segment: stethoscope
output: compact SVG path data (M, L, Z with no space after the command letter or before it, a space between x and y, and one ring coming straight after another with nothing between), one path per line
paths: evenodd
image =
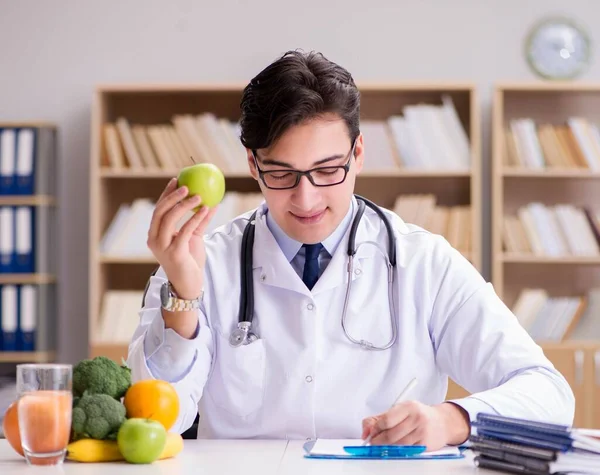
M396 265L396 254L395 237L391 224L383 212L376 204L361 196L355 195L357 200L358 208L350 229L347 252L348 256L348 281L341 321L345 336L353 343L358 345L364 349L373 350L385 350L391 347L397 339L397 325L394 308L393 293L394 270ZM388 298L390 309L390 315L392 327L392 337L385 346L375 346L370 342L363 339L357 340L348 333L346 326L346 314L352 285L353 263L354 257L358 250L355 242L358 226L365 210L366 205L375 211L382 220L386 227L388 239L388 247L387 254L382 250L378 243L368 241L359 245L371 244L377 247L386 260L388 271ZM257 210L251 216L242 236L241 251L241 289L238 324L231 334L229 340L231 346L238 347L255 341L258 337L251 329L254 313L254 301L252 267L252 261L255 230L255 223Z

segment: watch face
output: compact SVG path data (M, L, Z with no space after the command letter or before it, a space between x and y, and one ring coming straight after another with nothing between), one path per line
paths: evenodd
M161 287L160 290L160 294L161 304L163 308L167 307L167 306L169 302L169 287L168 283L164 283Z
M535 73L544 78L551 79L568 79L576 77L588 67L590 59L590 42L584 31L571 21L563 18L543 20L533 28L526 42L526 53L528 61Z

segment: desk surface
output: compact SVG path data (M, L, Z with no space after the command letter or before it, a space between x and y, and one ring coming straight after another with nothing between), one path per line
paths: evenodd
M152 475L197 473L203 475L215 474L258 475L268 475L283 474L289 475L324 474L330 475L341 474L360 474L375 473L382 474L415 473L426 475L435 474L453 475L472 474L487 474L498 473L476 468L473 463L471 454L467 450L465 459L452 460L378 461L354 460L324 460L303 458L303 441L269 440L186 440L183 452L173 459L158 461L150 465L133 465L125 463L79 463L67 461L60 467L29 467L23 459L13 451L5 439L0 439L0 474L5 475L47 474L74 475L122 475L137 474Z

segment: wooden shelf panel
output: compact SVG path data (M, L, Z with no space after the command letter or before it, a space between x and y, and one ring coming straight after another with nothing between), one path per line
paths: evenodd
M48 284L56 282L56 276L48 274L17 274L0 274L0 284Z
M0 351L0 363L46 363L53 362L55 358L55 352L6 352Z
M151 256L145 257L133 257L117 256L103 255L99 257L99 262L103 264L158 264L155 258Z
M90 343L90 353L89 357L93 358L97 356L105 356L113 360L119 364L121 364L122 360L127 358L128 350L128 344L116 344L94 343Z
M584 169L555 169L551 168L542 170L518 168L504 168L502 173L505 178L530 178L553 179L564 179L568 178L589 179L600 179L600 173Z
M57 202L56 198L52 196L42 195L4 195L0 197L0 206L55 206Z
M503 254L501 257L501 261L507 264L547 264L554 265L552 264L571 265L600 265L600 256L594 256L590 257L582 256L553 257L532 255L528 254Z

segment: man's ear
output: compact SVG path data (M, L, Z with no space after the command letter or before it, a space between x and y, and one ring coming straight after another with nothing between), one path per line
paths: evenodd
M360 133L356 140L354 151L355 160L354 158L354 164L356 168L356 174L360 173L363 167L364 163L364 144L363 135L364 134Z
M246 149L247 155L247 160L250 173L253 178L258 181L259 177L258 176L258 172L255 165L255 161L251 150L250 149Z

